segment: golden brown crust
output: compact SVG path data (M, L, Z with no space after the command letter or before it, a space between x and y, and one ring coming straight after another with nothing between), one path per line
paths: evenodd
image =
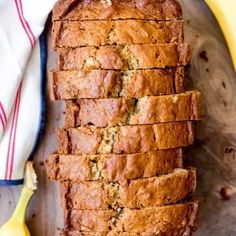
M201 99L202 99L200 91L190 91L182 94L163 96L154 96L135 99L116 98L100 99L86 99L70 101L67 101L66 106L66 119L65 126L68 128L77 127L83 125L87 125L91 124L97 127L101 127L123 125L153 124L178 121L199 120L201 119L202 104Z
M79 183L71 182L66 182L61 185L61 192L62 206L66 209L91 210L104 210L124 208L135 209L148 207L170 205L184 200L189 197L195 192L196 186L196 171L193 169L189 170L177 169L172 173L156 177L126 181L118 183L111 182L97 181Z
M61 232L60 236L192 236L192 231L194 230L190 227L186 227L182 229L174 229L170 231L163 233L157 233L159 232L152 233L148 233L144 232L140 233L136 233L118 232L111 231L107 232L89 232L75 231L65 230Z
M59 21L53 22L52 37L52 45L54 48L63 47L75 47L88 46L115 45L138 44L167 43L183 43L183 21L173 22L159 22L155 21L135 20L127 20L125 21Z
M187 146L192 144L194 139L193 128L192 122L179 122L150 125L125 126L121 126L105 128L96 128L92 126L83 127L66 129L59 129L58 134L58 150L59 154L96 154L115 153L119 154L126 153L131 153L146 152L161 149L167 149Z
M108 210L100 211L78 210L72 210L66 211L65 218L66 224L70 230L78 230L88 232L106 232L112 230L116 232L143 233L143 232L152 233L162 233L180 229L190 226L194 226L197 214L198 208L198 203L194 202L188 202L190 203L172 205L159 207L153 207L135 210L126 208L121 211Z
M64 70L72 70L105 69L126 70L141 69L160 68L173 67L187 65L190 61L190 49L188 44L176 44L155 44L135 45L113 46L102 46L97 48L93 47L69 48L60 48L57 50L59 55L59 63L58 68Z
M161 20L171 20L182 19L182 12L180 4L175 0L135 0L137 1L129 0L117 0L107 1L93 0L95 1L85 0L81 1L77 0L59 0L56 4L53 10L53 20L92 20L115 19L138 19Z
M84 98L95 98L122 97L136 98L135 97L167 95L177 93L181 93L185 91L184 67L177 67L179 68L165 69L139 70L127 71L103 70L75 71L56 71L52 72L49 80L50 96L52 100Z
M119 181L130 180L140 178L152 177L172 172L177 168L183 168L182 149L171 149L169 150L161 150L144 153L126 154L117 154L83 155L61 155L55 154L50 156L47 161L47 172L49 180L68 181L87 181L96 180Z

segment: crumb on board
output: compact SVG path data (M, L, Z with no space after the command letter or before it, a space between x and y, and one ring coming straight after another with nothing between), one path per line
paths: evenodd
M220 193L222 200L226 201L230 200L230 198L229 189L225 187L222 187L220 191Z
M199 55L200 58L207 62L209 61L207 54L207 51L204 50L200 52Z

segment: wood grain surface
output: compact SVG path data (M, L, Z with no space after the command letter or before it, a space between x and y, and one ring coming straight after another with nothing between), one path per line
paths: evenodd
M227 47L223 36L215 19L202 0L180 0L184 10L185 26L185 39L192 47L192 62L188 72L188 80L189 88L198 88L203 92L205 105L204 109L205 117L203 121L198 124L196 145L186 151L186 160L191 165L197 166L198 170L198 186L197 197L200 201L201 207L200 206L199 228L195 235L200 236L231 236L236 235L236 132L236 77ZM63 124L63 104L58 102L53 104L48 100L46 130L39 149L35 157L35 162L36 170L38 175L39 187L30 204L27 216L27 220L32 236L52 236L56 235L57 229L63 226L63 214L60 207L59 196L59 192L57 184L49 182L46 177L45 166L45 161L49 154L56 150L55 137L55 130ZM12 187L6 188L0 187L0 224L4 222L12 212L19 197L20 187ZM54 61L52 56L51 58L49 67L51 67Z

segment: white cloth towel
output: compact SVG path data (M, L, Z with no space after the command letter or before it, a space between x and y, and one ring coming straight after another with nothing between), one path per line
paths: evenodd
M41 124L42 106L41 80L42 78L41 63L42 50L40 50L39 38L44 28L45 22L56 0L42 0L38 1L26 0L1 0L0 3L0 185L12 185L22 183L25 162L29 157L36 144Z

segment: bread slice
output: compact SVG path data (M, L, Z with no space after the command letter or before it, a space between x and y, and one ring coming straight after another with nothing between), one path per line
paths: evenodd
M71 182L65 182L61 184L61 193L62 205L64 209L93 210L104 210L124 208L137 209L147 207L170 205L184 200L189 197L195 192L196 186L196 171L193 169L189 170L181 169L177 169L172 173L156 177L126 181L118 183L111 182L97 181L79 183Z
M97 128L93 126L89 126L76 128L63 129L59 129L57 137L58 139L58 150L59 154L96 154L117 153L117 154L145 152L161 149L167 149L187 146L192 144L194 140L193 127L192 122L188 121L189 122L183 122L167 123L151 125L123 126L101 128Z
M182 229L189 226L194 226L197 214L198 208L198 203L194 202L190 202L186 203L159 207L152 207L140 209L129 209L125 208L120 211L110 210L93 211L87 210L69 210L65 212L65 220L68 230L76 230L88 232L106 232L112 230L116 232L141 233L161 233Z
M182 12L180 4L175 0L155 0L157 1L150 0L146 1L140 0L135 1L131 0L99 0L89 1L67 0L59 0L56 4L53 10L53 21L58 20L95 20L114 19L118 20L123 19L138 19L161 20L171 20L182 19Z
M119 98L97 99L80 99L72 101L67 101L66 106L66 119L65 126L68 128L91 124L100 127L123 125L153 124L178 121L197 120L201 119L201 93L198 91L192 91L176 95L158 96L145 97L137 99Z
M190 49L188 44L173 44L155 44L135 45L113 46L90 47L70 48L61 48L57 49L59 56L59 69L64 70L72 70L77 69L81 70L98 69L110 69L123 70L142 69L159 68L174 67L189 64L190 60Z
M58 148L58 154L98 154L115 153L119 154L126 153L132 153L154 151L160 149L167 149L179 147L184 147L192 144L194 139L193 128L192 122L189 121L185 122L168 123L151 125L144 125L122 126L103 128L97 128L93 126L89 126L76 128L63 129L59 129L57 134Z
M118 232L111 231L107 232L89 232L75 231L71 231L66 229L61 231L60 234L60 236L192 236L192 231L194 230L190 227L186 227L182 229L174 229L167 232L159 233L161 232L150 233L144 232L140 233L136 233Z
M144 178L157 176L163 174L169 173L174 171L174 169L183 167L183 157L181 149L170 149L168 150L161 150L144 153L126 154L111 154L89 155L61 155L55 154L50 156L47 161L47 172L49 180L68 181L89 181L94 180L119 181L130 180L144 177Z
M52 45L54 48L61 47L73 47L90 46L113 45L140 44L165 43L183 43L183 21L167 22L150 21L140 20L108 21L57 21L53 22L52 37Z
M53 100L83 98L97 98L120 97L120 96L125 97L133 98L153 95L154 96L165 95L185 92L184 67L176 67L178 68L162 69L140 70L123 71L111 70L95 70L83 71L79 70L69 71L55 71L51 72L49 81L50 97Z

